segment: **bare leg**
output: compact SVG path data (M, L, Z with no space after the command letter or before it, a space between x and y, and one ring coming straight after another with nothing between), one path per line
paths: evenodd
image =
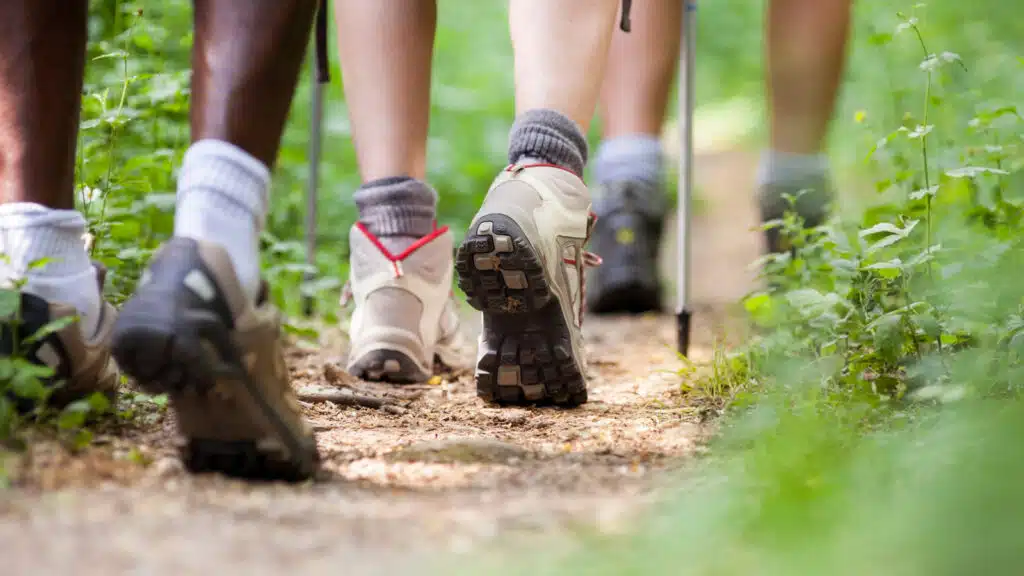
M401 175L424 180L426 171L426 146L429 112L432 50L436 23L436 4L434 0L367 1L363 0L336 0L334 4L341 65L361 176L364 182Z
M629 34L617 31L613 34L606 73L601 91L602 137L607 140L622 136L641 134L660 136L670 92L675 75L680 44L680 34L683 2L676 0L646 0L634 4L632 11L632 30Z
M826 218L833 195L827 158L823 151L829 124L833 114L845 60L845 52L850 23L852 0L771 0L767 15L767 92L770 109L771 146L763 156L759 170L759 197L762 219L766 221L780 219L789 208L785 195L797 196L795 210L809 227L818 225ZM775 252L784 251L789 246L777 227L766 231L768 250Z
M52 208L69 209L73 207L74 161L85 56L87 0L6 0L0 3L0 202L31 202Z
M833 113L844 65L852 4L852 0L770 0L767 18L767 46L768 92L771 109L771 140L773 149L781 152L799 154L813 154L820 151Z
M510 7L510 28L515 57L516 109L517 115L529 110L546 109L558 111L574 121L585 133L594 114L607 61L608 51L615 22L618 0L512 0Z
M309 37L310 27L318 2L314 0L247 0L243 3L232 0L195 0L196 39L193 54L193 82L191 120L193 141L213 139L229 142L243 149L267 166L273 166Z

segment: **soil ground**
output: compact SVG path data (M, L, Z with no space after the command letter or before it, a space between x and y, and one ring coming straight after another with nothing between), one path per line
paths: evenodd
M298 387L346 385L369 394L394 396L407 409L394 411L306 402L305 409L316 428L327 471L325 480L304 486L250 485L215 477L188 477L174 458L173 421L158 410L99 435L92 447L73 456L53 442L39 441L14 465L14 487L0 493L0 540L5 574L162 574L224 573L365 574L414 572L443 553L469 551L500 544L508 533L558 531L579 525L616 531L657 494L658 483L699 449L708 432L703 411L680 394L682 360L676 355L674 317L667 315L599 319L590 315L585 326L592 374L589 403L578 409L497 409L477 400L469 370L447 375L437 383L396 390L349 380L338 370L344 347L332 341L320 348L294 346L288 360ZM752 287L753 276L745 267L759 255L759 236L750 230L756 221L752 197L753 159L746 153L721 152L698 157L697 172L703 208L693 228L695 334L691 360L706 363L721 335L729 333L730 307ZM670 234L663 259L668 279L674 252ZM479 322L473 318L465 324L470 332Z

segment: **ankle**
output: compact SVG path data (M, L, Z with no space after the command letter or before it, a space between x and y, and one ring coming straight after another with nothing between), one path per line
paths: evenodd
M434 230L436 218L437 192L425 182L409 177L393 177L368 182L359 188L353 196L359 212L359 222L367 232L378 239L384 247L393 253L400 252Z
M9 287L19 283L23 292L35 295L49 302L72 305L79 313L82 332L87 336L94 334L99 318L101 296L96 274L85 245L86 220L79 212L72 210L57 210L30 203L8 203L0 206L0 252L6 256L6 261L0 264L0 283Z
M760 187L799 188L810 182L819 182L828 178L830 169L827 155L820 153L806 154L785 152L769 149L762 154L757 174L757 182Z
M640 181L660 185L664 179L664 165L663 152L660 139L656 135L636 134L616 137L602 141L593 162L593 173L598 184L626 181Z
M517 117L510 131L508 160L512 164L520 164L539 160L562 167L578 175L582 175L588 156L588 150L586 138L579 126L566 116L554 110L546 109L536 109L524 112Z

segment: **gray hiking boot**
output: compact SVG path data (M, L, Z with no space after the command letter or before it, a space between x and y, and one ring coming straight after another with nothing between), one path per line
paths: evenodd
M661 188L652 183L623 181L609 184L603 187L594 204L595 211L599 217L594 226L592 245L595 252L601 255L604 264L590 272L587 299L587 309L597 314L638 313L660 310L662 304L657 262L663 227L665 204Z
M169 393L179 429L188 441L182 453L187 468L194 472L217 472L250 479L304 480L315 474L319 459L313 432L305 421L290 384L282 350L279 313L267 300L266 285L255 307L243 292L228 254L221 246L176 236L159 250L139 284L136 296L126 303L114 328L113 347L118 363L150 393Z
M15 321L14 315L0 320L0 356L10 356L16 353L33 362L53 369L53 374L46 383L53 387L47 403L58 408L98 392L113 402L120 382L120 374L110 351L111 335L118 311L107 302L102 302L99 321L95 333L86 337L77 321L72 321L37 340L30 339L40 330L77 316L78 312L72 305L48 301L32 294L22 293L20 299L19 319ZM105 280L105 269L96 265L100 294ZM31 410L33 402L18 398L16 402L20 410Z
M479 342L476 380L478 395L485 400L505 404L549 402L573 407L587 401L586 367L581 330L583 318L584 266L600 264L597 257L583 250L589 238L593 218L588 190L582 180L571 172L547 165L521 165L508 167L495 180L458 251L456 261L459 284L473 307L483 312L483 329Z
M824 174L817 177L808 178L804 181L782 185L765 184L759 188L758 197L762 223L783 218L787 212L793 211L802 218L804 227L811 228L821 225L826 219L834 194L828 175ZM767 250L772 253L782 253L792 250L789 240L782 232L781 227L775 226L765 231ZM791 206L785 197L787 194L796 197L795 206Z
M368 380L407 383L427 381L432 375L435 360L446 366L452 367L458 364L462 342L459 319L451 297L453 238L448 228L444 227L421 239L400 254L394 255L382 245L379 240L358 223L350 232L350 272L349 285L355 306L349 327L350 349L347 370L354 376Z

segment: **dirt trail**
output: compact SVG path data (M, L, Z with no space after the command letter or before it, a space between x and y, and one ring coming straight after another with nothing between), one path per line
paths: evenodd
M71 457L50 443L37 443L21 466L16 488L0 493L0 540L3 544L4 574L159 574L228 573L265 574L407 573L420 566L420 559L445 551L463 551L496 543L496 537L522 530L559 530L582 524L613 531L654 494L660 476L698 449L704 433L697 410L679 399L673 320L671 316L605 319L588 317L586 328L592 372L590 402L578 410L490 408L476 399L468 371L437 384L402 390L409 409L401 414L321 403L307 404L330 475L324 482L300 487L247 485L219 478L186 476L172 457L170 418L154 414L151 424L105 433L85 454ZM750 198L753 161L747 154L728 153L698 158L698 176L707 205L694 230L696 323L694 361L706 360L727 307L751 287L751 275L743 269L758 253L757 236L748 230L755 220ZM339 350L313 351L295 348L289 361L297 385L329 386ZM378 394L387 389L358 382L350 384Z

